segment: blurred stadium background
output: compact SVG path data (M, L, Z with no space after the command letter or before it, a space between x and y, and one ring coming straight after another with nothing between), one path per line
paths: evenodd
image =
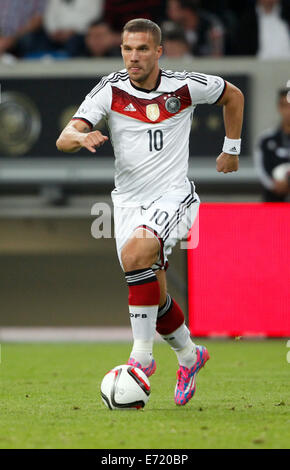
M105 144L94 157L84 151L74 154L62 154L57 151L55 142L60 132L74 113L85 96L102 76L123 68L121 57L70 57L60 58L45 54L38 58L20 57L7 54L0 63L1 97L0 114L0 340L23 339L12 327L84 327L82 338L105 339L106 327L122 327L128 336L127 289L117 260L114 239L95 240L91 234L91 225L94 219L90 211L95 201L111 203L110 192L113 188L114 162L111 144ZM210 204L217 203L262 203L262 188L254 163L254 149L257 137L265 130L278 124L277 90L286 86L289 79L289 59L273 58L264 61L255 56L238 56L224 54L218 57L208 56L163 57L161 67L173 70L191 70L222 76L242 89L246 101L242 152L239 171L235 174L218 174L215 168L215 160L222 146L224 134L222 111L219 107L198 106L193 121L190 148L189 176L194 180L202 202ZM187 267L186 250L175 249L168 272L170 293L175 296L184 309L188 311ZM287 212L282 212L288 238L284 237L281 251L287 260L277 274L289 282L289 205L286 201ZM275 323L274 315L281 315L281 323L288 323L282 334L290 334L289 310L290 303L287 294L278 311L273 311L269 321ZM267 292L277 273L270 269L268 273L256 272L261 288L259 294ZM223 333L238 334L240 329L228 331L224 324ZM274 241L272 256L275 257L275 242L279 247L279 238ZM270 216L273 221L272 231L276 232L275 217ZM236 240L248 242L236 233ZM205 275L203 285L206 292L207 280ZM71 339L75 333L68 329ZM235 268L238 273L240 266L237 262ZM226 265L222 274L227 277ZM38 330L36 339L42 338ZM267 299L265 294L264 304L266 309ZM279 284L274 294L279 293ZM285 293L285 283L281 292Z

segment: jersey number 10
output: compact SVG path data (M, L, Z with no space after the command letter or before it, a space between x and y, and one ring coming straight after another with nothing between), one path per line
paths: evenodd
M148 130L147 132L149 135L149 150L150 152L154 150L159 151L163 148L163 133L161 130L157 130L153 131L152 130Z

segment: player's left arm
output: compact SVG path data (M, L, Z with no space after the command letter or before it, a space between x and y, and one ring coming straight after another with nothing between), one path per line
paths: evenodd
M226 82L226 88L224 93L220 100L216 103L223 107L223 113L226 136L223 150L216 160L216 171L225 173L235 171L237 171L239 166L239 156L240 150L242 125L243 121L244 100L244 96L240 89L228 82Z

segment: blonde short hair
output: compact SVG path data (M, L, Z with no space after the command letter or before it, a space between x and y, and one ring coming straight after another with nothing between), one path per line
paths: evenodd
M161 43L162 36L160 27L155 23L149 19L137 18L138 19L133 19L127 22L124 27L122 33L122 41L124 32L150 32L152 35L155 43L159 46Z

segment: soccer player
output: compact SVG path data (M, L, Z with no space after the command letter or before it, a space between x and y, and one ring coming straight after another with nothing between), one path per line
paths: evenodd
M217 171L226 173L238 170L243 110L243 95L240 90L220 77L191 72L174 72L160 69L159 62L162 52L160 27L147 19L133 19L124 26L121 48L125 69L103 78L87 96L74 116L62 132L57 142L58 149L67 152L74 152L84 147L95 155L97 149L109 138L93 128L103 117L107 119L115 156L115 188L112 192L117 249L121 266L124 271L129 290L129 310L134 341L128 364L141 368L149 378L155 371L156 365L153 355L155 328L176 353L179 365L175 390L175 404L184 406L194 395L196 387L196 375L209 358L208 349L193 343L184 321L184 315L180 307L167 291L166 278L167 258L176 242L185 236L197 216L200 201L193 184L187 177L190 132L192 115L197 104L208 103L223 106L226 135L222 151L216 160Z
M263 188L262 196L263 202L286 202L290 200L290 180L285 170L285 176L276 180L273 170L278 167L290 165L290 88L283 88L277 91L277 99L278 110L280 117L280 124L274 128L266 130L259 138L255 149L254 158L256 169Z

